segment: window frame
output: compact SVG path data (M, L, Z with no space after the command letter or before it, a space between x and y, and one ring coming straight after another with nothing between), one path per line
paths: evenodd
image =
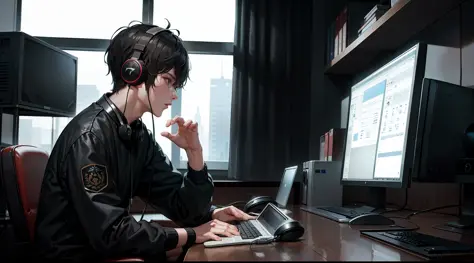
M85 51L105 51L108 46L110 39L79 38L54 37L37 37L40 39L48 43L64 50ZM195 41L183 41L184 44L189 54L216 55L234 55L234 42L217 42ZM217 172L215 176L225 179L228 177L227 173L229 161L225 162L207 162L209 172L210 171ZM142 23L153 23L154 0L143 0ZM185 171L187 162L180 161L180 149L174 144L172 144L171 154L170 158L172 163L181 171ZM21 30L21 20L22 0L17 0L16 30ZM176 106L171 108L171 116L181 115L181 100L182 96L179 96L178 100L174 102ZM177 127L172 126L172 132L177 132ZM52 136L53 141L54 136Z

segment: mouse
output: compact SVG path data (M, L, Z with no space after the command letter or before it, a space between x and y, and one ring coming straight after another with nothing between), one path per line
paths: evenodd
M276 201L272 198L268 196L260 196L253 198L249 201L246 204L243 210L243 212L249 213L250 212L260 213L265 207L268 203L271 203L276 205Z
M298 221L292 220L293 221L286 222L280 226L278 228L275 232L274 234L276 241L288 242L297 241L298 241L300 237L304 234L305 230L304 228Z
M374 213L367 213L369 214L365 214L357 216L349 220L348 224L353 225L392 225L396 223L391 219L384 216L380 214Z

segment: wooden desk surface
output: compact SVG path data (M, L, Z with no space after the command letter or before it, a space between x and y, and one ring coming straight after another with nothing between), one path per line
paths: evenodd
M260 245L248 245L213 248L206 248L201 244L192 246L186 254L185 261L420 261L424 259L406 252L360 236L360 230L373 228L380 229L384 226L350 226L346 224L340 224L325 218L300 210L299 207L294 207L292 217L300 221L305 228L305 233L301 241ZM402 219L395 219L397 224L408 228L416 227L415 223L420 227L419 232L438 236L453 240L460 241L462 235L435 229L431 226L453 220L455 217L431 213L415 215L410 221ZM467 240L462 242L473 243L473 239ZM401 215L392 213L386 216Z

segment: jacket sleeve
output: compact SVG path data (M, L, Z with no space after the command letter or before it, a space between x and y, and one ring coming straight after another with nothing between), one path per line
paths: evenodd
M105 146L93 133L85 133L73 144L63 162L62 167L65 182L70 192L70 197L79 220L93 248L104 257L111 258L122 256L155 257L163 257L166 251L175 248L178 242L178 235L175 229L162 227L158 224L141 221L137 222L127 211L128 200L122 200L118 194L117 183L117 164L112 165Z
M214 188L212 177L208 173L206 168L200 171L194 171L188 165L188 170L184 175L174 168L168 157L164 154L161 148L150 135L150 141L148 149L148 163L141 177L141 181L138 193L143 200L151 204L157 210L181 226L194 227L210 221L212 212L215 208L211 204Z

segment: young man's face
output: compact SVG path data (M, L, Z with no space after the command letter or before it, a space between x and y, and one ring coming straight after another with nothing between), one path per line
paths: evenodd
M176 78L174 69L172 69L166 73L159 74L155 79L154 87L149 88L149 97L153 112L156 117L160 117L163 111L167 109L171 106L173 100L176 100L177 98L175 87ZM149 98L145 97L146 101L142 102L149 107L148 99ZM144 90L146 96L146 89L141 89Z

